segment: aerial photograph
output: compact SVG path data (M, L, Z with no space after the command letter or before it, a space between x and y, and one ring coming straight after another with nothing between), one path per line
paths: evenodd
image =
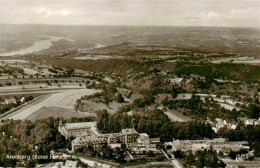
M260 168L260 0L254 0L0 0L0 167L57 168Z

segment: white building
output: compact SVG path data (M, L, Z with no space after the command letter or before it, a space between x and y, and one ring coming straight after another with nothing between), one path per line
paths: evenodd
M90 131L95 132L97 134L98 134L97 130L97 126L96 122L89 122L73 123L68 123L64 125L63 125L61 121L60 120L58 131L59 129L59 133L60 131L62 135L66 137L66 139L70 137L76 137L82 134L83 133Z
M13 97L9 98L5 98L5 103L8 104L16 104L17 103L15 98Z
M176 150L186 151L190 151L188 150L195 151L207 149L213 149L217 151L218 152L222 151L226 153L228 153L232 150L233 151L238 151L241 149L249 149L247 141L240 141L228 142L227 139L223 138L217 138L213 139L197 140L173 140L172 145L172 151L178 151Z

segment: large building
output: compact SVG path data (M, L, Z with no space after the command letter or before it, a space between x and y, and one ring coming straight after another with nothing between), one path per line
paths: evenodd
M92 146L95 149L100 147L105 144L107 144L108 135L106 134L96 134L90 131L85 133L84 133L79 136L71 142L72 150L74 152L76 151L74 150L84 147Z
M241 149L248 149L248 142L246 141L242 141L228 142L227 139L223 138L214 138L216 139L196 140L173 140L172 145L172 150L175 151L179 150L184 151L190 151L188 150L195 151L207 149L213 149L217 151L217 152L221 151L227 153L228 153L232 150L233 151L238 151Z
M109 144L121 143L126 144L136 143L137 141L138 136L139 138L139 133L134 129L121 129L123 130L119 133L113 133L109 134L108 141Z
M67 138L71 137L75 137L75 138L71 143L73 153L77 149L84 147L91 146L95 148L101 147L102 145L106 144L113 148L116 147L120 147L124 143L127 147L136 151L151 150L156 150L156 144L160 142L160 138L155 138L151 139L146 133L138 133L135 129L129 128L120 130L122 131L118 133L116 133L102 134L98 132L96 122L71 123L68 123L64 125L60 122L59 130L63 136L64 135Z
M93 132L97 132L97 129L96 122L89 122L73 123L66 123L64 126L60 120L58 131L59 129L59 131L62 135L66 137L66 139L70 137L76 137L82 134L83 133L89 132L89 131Z

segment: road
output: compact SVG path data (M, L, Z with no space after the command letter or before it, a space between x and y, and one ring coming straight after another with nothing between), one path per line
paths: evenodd
M27 86L23 88L21 87L2 87L0 91L0 96L4 96L19 95L39 94L48 94L62 92L67 91L71 89L73 90L78 89L83 89L84 87L85 86L72 85L65 85L61 86L57 86L41 87L41 89L38 85L38 87L32 86Z

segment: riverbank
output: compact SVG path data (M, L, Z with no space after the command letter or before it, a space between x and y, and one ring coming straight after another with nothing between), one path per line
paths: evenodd
M40 40L35 42L30 46L29 47L14 51L4 53L0 53L0 56L9 56L22 55L37 52L50 48L53 44L52 42L55 41L63 40L72 41L74 42L74 40L67 38L63 37L51 36L42 36L41 34L41 37L47 38L49 39Z

